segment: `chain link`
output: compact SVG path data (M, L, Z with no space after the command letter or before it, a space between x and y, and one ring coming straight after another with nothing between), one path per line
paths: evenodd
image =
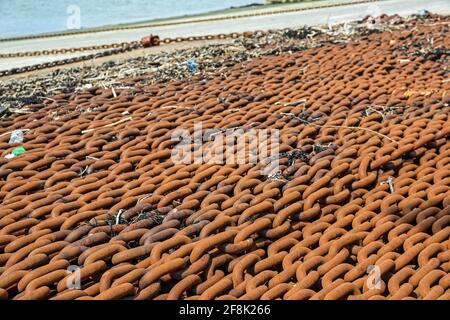
M30 66L9 69L9 70L0 71L0 77L12 75L42 69L69 64L82 61L103 57L118 54L144 47L140 42L131 42L126 46L122 46L108 50L99 52L92 54L82 56L78 56L70 58L38 64ZM73 50L77 50L79 48L72 48ZM55 51L59 52L62 50L57 50ZM49 51L52 52L53 50Z
M0 53L0 58L7 58L28 57L54 55L73 53L77 52L94 51L123 48L124 49L141 45L141 42L137 41L133 41L131 42L126 42L107 44L97 45L82 47L65 48L48 50L37 51L33 51L10 53Z

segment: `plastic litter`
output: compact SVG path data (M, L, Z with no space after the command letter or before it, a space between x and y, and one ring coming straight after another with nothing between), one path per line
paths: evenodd
M15 147L10 154L5 155L6 160L7 159L11 159L18 156L22 155L26 150L24 147Z
M428 15L429 13L430 12L425 9L420 9L419 11L418 9L417 16L423 16L421 17Z
M187 67L189 72L193 73L197 71L198 65L194 60L188 60L186 63Z
M22 131L20 130L15 130L13 131L12 131L9 142L9 144L14 144L23 142L24 136Z
M15 156L19 156L25 152L26 150L25 148L21 147L17 147L12 150L12 154Z

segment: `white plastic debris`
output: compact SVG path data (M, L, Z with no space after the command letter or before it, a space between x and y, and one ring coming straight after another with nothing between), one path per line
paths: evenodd
M420 16L424 16L428 14L429 13L428 11L424 9L420 9L419 11L418 9L417 15Z
M12 131L9 142L9 144L14 144L23 142L24 136L22 131L20 130L15 130L13 131Z
M120 220L121 216L125 211L122 209L120 209L116 217L115 225L116 223L116 225L120 223Z
M393 193L394 193L394 191L393 178L390 176L388 176L386 180L381 182L380 181L380 185L388 184L390 192Z
M10 154L5 155L5 158L9 159L22 155L25 151L26 153L26 149L22 147L15 147Z

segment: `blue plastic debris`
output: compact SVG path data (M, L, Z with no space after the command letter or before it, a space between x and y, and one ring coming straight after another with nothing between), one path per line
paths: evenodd
M193 73L197 71L197 67L198 67L197 63L193 60L188 60L186 63L187 67L189 72Z

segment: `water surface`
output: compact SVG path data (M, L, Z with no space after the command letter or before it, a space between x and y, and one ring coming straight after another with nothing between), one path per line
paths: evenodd
M194 14L257 3L263 3L265 0L75 0L0 0L0 38L66 30L70 28L82 27L94 27L122 23L126 23ZM79 21L77 13L79 9Z

